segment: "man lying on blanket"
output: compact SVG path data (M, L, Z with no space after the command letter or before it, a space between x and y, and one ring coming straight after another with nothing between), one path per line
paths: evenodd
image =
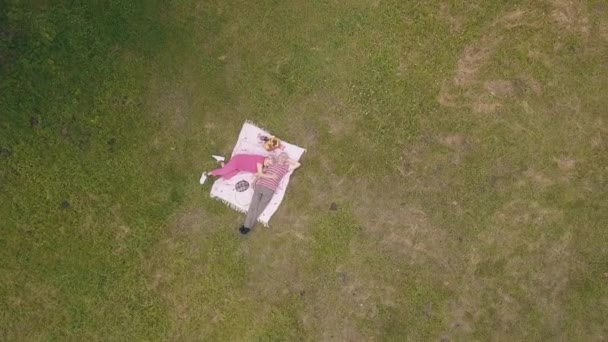
M254 183L254 192L246 217L244 224L239 228L240 234L247 234L254 226L258 218L269 204L282 178L289 172L298 168L301 164L297 161L290 159L286 152L278 154L278 157L272 156L270 158L264 159L263 163L257 163L256 177Z

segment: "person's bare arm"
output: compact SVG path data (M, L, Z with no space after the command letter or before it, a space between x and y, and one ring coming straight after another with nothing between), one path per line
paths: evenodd
M274 179L277 177L274 175L263 174L263 165L259 163L257 163L256 168L257 166L256 178L261 178Z
M288 159L287 162L288 162L290 171L299 168L301 165L302 164L297 161L292 159Z

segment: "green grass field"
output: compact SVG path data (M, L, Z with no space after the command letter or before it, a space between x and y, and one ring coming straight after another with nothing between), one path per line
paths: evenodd
M475 341L607 341L608 335L608 3L604 0L488 1L396 1L392 0L310 1L32 1L0 0L0 340L5 341ZM244 120L253 121L308 150L269 229L259 226L246 238L237 233L244 216L209 198L210 184L198 185L200 172L214 166L210 154L229 154Z

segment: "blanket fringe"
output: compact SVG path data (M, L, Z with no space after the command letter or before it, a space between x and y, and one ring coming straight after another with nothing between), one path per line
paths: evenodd
M230 202L226 200L219 197L211 197L214 199L223 203L228 206L234 210L242 213L246 213L246 211L237 206Z
M234 205L234 204L219 197L211 197L214 199L218 201L222 202L229 207L238 212L245 213L246 215L246 211ZM269 223L267 222L262 221L258 219L257 221L262 224L267 228L269 228Z

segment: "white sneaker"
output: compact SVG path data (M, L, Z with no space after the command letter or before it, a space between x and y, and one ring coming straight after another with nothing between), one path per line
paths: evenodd
M222 156L212 155L212 156L217 162L221 162L225 161L225 158Z
M199 182L202 186L204 184L207 178L208 177L207 172L203 172L200 178Z

